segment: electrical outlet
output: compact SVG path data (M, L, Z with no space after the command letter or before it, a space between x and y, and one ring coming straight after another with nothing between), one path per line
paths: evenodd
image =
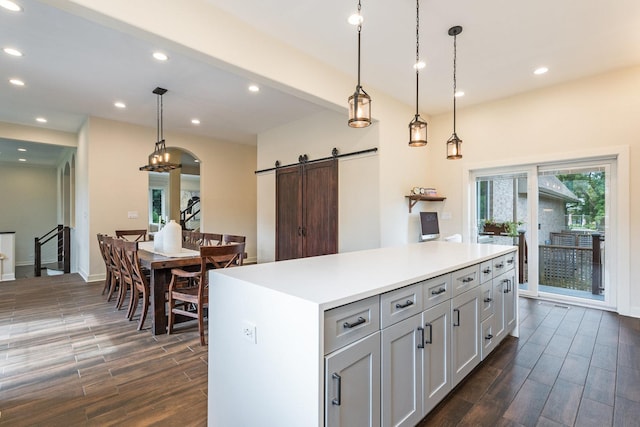
M128 211L128 219L137 219L139 217L138 212L139 211Z
M248 321L244 320L242 323L242 334L245 339L250 342L254 344L257 344L257 329L256 325Z

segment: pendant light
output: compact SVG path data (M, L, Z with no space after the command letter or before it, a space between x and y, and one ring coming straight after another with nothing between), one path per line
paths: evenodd
M170 156L167 150L163 134L163 100L162 96L168 91L163 88L158 87L153 90L154 94L158 95L157 100L157 140L154 151L149 157L148 164L138 168L142 171L167 172L174 169L180 168L182 164L177 164L169 162Z
M356 128L361 128L369 126L371 123L371 98L362 87L360 83L361 42L361 29L363 20L361 14L361 2L359 0L357 13L350 18L350 22L357 25L358 54L357 61L357 85L354 94L348 98L349 108L349 115L348 126Z
M420 63L419 54L419 0L416 0L416 61L415 65L416 75L416 113L414 118L409 124L409 129L410 135L409 142L409 146L414 147L419 147L427 145L427 122L420 117L419 112L419 71L422 66Z
M454 37L454 48L453 71L453 133L447 142L447 159L453 160L462 158L461 145L463 141L457 136L456 131L456 75L457 67L456 69L457 51L457 37L462 31L462 26L455 26L448 29L448 34Z

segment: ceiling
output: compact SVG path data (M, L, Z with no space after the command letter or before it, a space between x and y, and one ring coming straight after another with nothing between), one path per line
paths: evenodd
M151 91L157 86L169 89L164 98L164 130L192 133L245 144L255 144L257 134L271 128L325 110L326 106L261 83L259 93L248 92L247 85L261 81L260 75L253 79L218 69L174 43L153 35L133 36L141 31L119 31L51 6L61 1L13 0L24 9L18 13L0 9L0 47L18 47L25 55L18 58L0 52L0 121L76 132L88 115L152 127L156 126L156 96ZM637 0L595 1L573 0L541 0L530 2L507 0L422 0L420 4L420 51L428 66L420 73L420 111L431 115L449 111L452 105L453 39L446 33L449 27L460 24L464 29L457 41L458 56L457 67L458 88L467 93L456 102L460 108L612 70L640 64L640 4ZM356 29L346 22L358 3L344 0L275 0L269 3L225 0L202 0L205 7L217 8L262 31L265 35L290 45L350 76L356 81ZM415 102L415 1L400 0L381 2L362 2L362 85L372 97L375 110L376 93L384 92L412 106ZM9 143L0 139L0 162L9 160ZM170 60L161 63L150 56L155 51L165 51ZM24 80L25 86L17 87L7 83L12 77ZM533 75L534 68L548 66L548 74ZM127 109L114 108L114 101L126 102ZM48 118L45 125L34 121L40 116ZM200 118L201 125L191 125L191 118Z

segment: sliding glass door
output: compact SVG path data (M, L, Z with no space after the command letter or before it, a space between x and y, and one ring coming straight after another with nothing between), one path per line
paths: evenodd
M475 188L472 204L475 238L477 242L513 245L519 246L519 287L522 294L588 305L614 308L615 290L612 286L610 267L614 249L606 243L615 238L615 226L612 222L615 201L612 195L612 178L616 167L614 158L595 161L532 165L526 167L476 170L470 174Z

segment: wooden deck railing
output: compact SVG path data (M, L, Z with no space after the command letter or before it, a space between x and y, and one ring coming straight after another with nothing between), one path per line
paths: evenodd
M600 294L604 291L602 277L604 270L603 266L604 254L604 237L599 234L592 234L590 247L571 245L539 245L539 284L576 290L591 291L595 296Z

